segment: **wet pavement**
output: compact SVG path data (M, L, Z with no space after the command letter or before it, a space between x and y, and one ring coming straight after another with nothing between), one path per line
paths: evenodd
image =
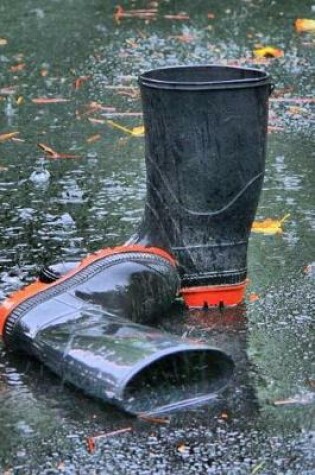
M237 310L185 312L178 305L158 322L159 327L220 346L233 356L236 364L235 378L229 389L210 405L174 415L164 424L134 419L109 406L90 399L74 388L65 386L38 362L0 350L0 472L7 474L200 474L314 475L314 267L314 180L313 107L312 96L314 35L294 31L295 18L314 18L312 2L223 1L219 2L151 2L151 7L158 10L153 20L113 16L116 10L114 2L73 0L2 0L0 6L0 107L1 113L0 134L18 132L13 138L0 142L0 299L33 279L40 267L47 262L78 259L99 248L123 242L134 232L141 217L145 194L144 139L124 132L107 120L131 129L141 125L141 108L135 78L144 70L167 65L193 63L241 64L265 69L271 73L276 87L270 106L270 128L266 176L257 219L280 218L290 214L280 234L251 234L249 254L249 285L246 303ZM259 46L274 46L284 51L283 58L254 60L252 51ZM86 437L130 427L132 431L97 439L94 453L87 452ZM53 158L38 147L38 142L60 154L73 155L79 158ZM124 2L120 5L126 10L148 7L148 2ZM188 19L173 19L166 16L186 12ZM43 98L65 99L69 102L44 103Z

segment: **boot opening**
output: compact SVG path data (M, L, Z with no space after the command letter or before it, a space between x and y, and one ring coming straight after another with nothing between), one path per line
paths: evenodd
M123 398L123 408L131 413L162 414L201 404L214 398L216 394L226 386L233 372L233 364L231 359L223 353L217 350L201 350L186 350L164 356L145 367L133 376L128 382L125 388Z
M247 85L252 84L253 86L257 83L269 83L269 76L263 71L251 68L228 67L224 66L209 65L205 66L183 66L163 68L149 71L141 75L139 79L140 84L151 87L160 88L182 88L187 89L188 87L193 89L197 88L220 88L220 84L225 89L227 85L240 87L242 84Z

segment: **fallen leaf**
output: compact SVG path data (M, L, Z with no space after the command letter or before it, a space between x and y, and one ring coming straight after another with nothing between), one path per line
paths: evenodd
M189 446L188 446L184 444L179 444L181 445L177 446L177 451L183 454L188 452L189 450Z
M106 120L99 119L93 118L88 118L88 119L91 123L98 124L105 124L106 122Z
M17 72L21 71L25 69L26 65L25 63L18 63L20 64L13 65L10 67L10 71L13 72Z
M107 438L110 437L124 433L132 431L134 429L131 427L125 427L127 428L118 429L118 430L106 433L102 433L97 435L88 437L87 440L87 448L89 452L89 453L93 453L95 451L96 447L96 440L103 438Z
M40 75L43 77L46 77L48 75L49 71L47 69L43 69L40 71Z
M117 6L114 15L114 19L118 25L119 23L120 25L121 19L126 18L135 18L148 20L157 18L156 17L157 11L158 10L154 8L150 9L136 9L125 11L121 6Z
M77 91L80 88L83 83L91 79L91 76L80 76L73 82L73 86Z
M16 90L16 87L14 86L8 86L10 87L6 87L0 88L0 94L5 95L10 95L15 94Z
M269 134L271 132L283 131L284 129L284 127L280 126L268 126L268 130Z
M0 171L7 171L8 169L8 167L6 167L0 166Z
M251 475L255 475L264 467L265 463L266 462L262 462L258 464L254 466L254 467L251 472Z
M20 133L17 131L14 132L7 133L1 134L0 135L0 142L3 142L11 139Z
M132 129L130 129L119 124L111 120L108 120L107 123L116 128L126 133L136 137L139 137L144 135L144 127L142 126L135 127Z
M21 96L19 96L16 101L16 104L19 105L20 105L24 102L24 98Z
M93 453L95 451L96 447L95 441L93 437L88 437L87 440L87 449L89 453Z
M207 18L210 19L214 19L215 18L215 14L214 14L210 12L207 14Z
M196 36L193 35L188 33L184 33L181 35L179 35L171 37L183 43L190 43L196 40Z
M229 418L228 414L224 412L222 414L221 412L220 418L224 420L228 420Z
M47 154L50 157L54 159L73 159L80 158L79 156L75 155L59 153L50 147L44 144L40 143L38 143L38 147L42 149L46 155Z
M268 234L266 235L280 234L283 232L282 225L285 221L289 218L290 214L286 214L283 218L279 220L273 219L268 218L262 221L254 221L253 225L252 226L252 231L257 233Z
M88 138L87 138L86 142L89 143L93 143L101 139L101 135L100 134L97 134L93 135Z
M144 136L145 132L145 130L144 126L137 126L132 129L132 135L137 136Z
M138 414L137 418L146 422L160 424L168 424L170 423L170 419L166 417L153 417L149 415L143 414Z
M297 32L315 32L315 20L311 19L299 19L299 18L295 21L294 25Z
M310 276L315 276L315 262L311 262L313 263L309 264L303 269L305 274L306 274Z
M258 300L260 299L258 298L260 298L258 294L255 293L251 293L249 296L249 300L250 302L254 302Z
M257 58L277 58L282 57L284 56L284 52L281 49L269 46L265 47L264 47L256 49L253 50L254 56Z
M38 104L46 104L59 103L63 103L68 102L71 100L60 97L52 98L44 97L40 97L38 98L33 98L32 101L33 103Z
M165 20L166 19L173 20L189 20L190 18L190 16L184 12L176 14L171 15L173 14L164 15Z
M4 38L0 38L0 46L4 46L7 45L8 41Z

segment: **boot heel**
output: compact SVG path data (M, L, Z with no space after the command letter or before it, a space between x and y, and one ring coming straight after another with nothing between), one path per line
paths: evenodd
M184 300L185 305L189 308L206 308L216 306L222 307L239 305L243 302L246 286L248 282L248 278L244 281L236 284L209 286L201 286L182 288L181 290L181 294Z

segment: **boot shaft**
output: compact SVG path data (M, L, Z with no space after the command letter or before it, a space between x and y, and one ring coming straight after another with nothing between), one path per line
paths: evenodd
M244 281L246 274L246 259L248 238L257 207L264 176L270 79L264 72L256 70L215 66L193 66L156 70L143 74L140 79L146 137L147 195L144 219L139 234L139 242L149 242L169 249L178 260L182 275L182 285L186 286L234 283Z

